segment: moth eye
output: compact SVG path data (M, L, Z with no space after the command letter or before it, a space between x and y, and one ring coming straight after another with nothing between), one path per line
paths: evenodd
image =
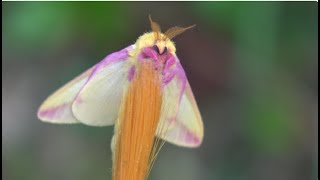
M167 47L165 47L162 53L163 54L167 52Z
M153 48L159 55L160 53L159 49L157 45L154 45Z

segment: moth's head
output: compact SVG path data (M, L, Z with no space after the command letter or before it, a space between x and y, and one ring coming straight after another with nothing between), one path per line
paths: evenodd
M162 55L168 53L175 54L176 50L174 43L170 40L174 37L180 34L189 29L193 28L195 25L184 28L180 27L173 27L169 29L164 33L161 32L161 29L159 25L151 19L151 17L149 14L149 18L151 25L152 32L146 33L139 37L139 38L136 43L138 51L139 50L141 50L145 48L151 48L159 54L157 55Z

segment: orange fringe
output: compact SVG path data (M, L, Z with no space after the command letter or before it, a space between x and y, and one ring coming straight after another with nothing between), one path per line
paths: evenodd
M154 68L152 63L146 61L141 63L137 66L136 73L128 88L128 90L125 94L124 100L120 112L119 118L116 125L115 144L113 164L113 175L112 173L113 180L146 180L159 149L159 139L155 138L155 134L158 126L160 117L162 102L161 84L158 73Z

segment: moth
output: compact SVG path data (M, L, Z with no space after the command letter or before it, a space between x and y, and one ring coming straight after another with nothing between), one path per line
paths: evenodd
M160 86L161 102L160 117L161 128L165 127L165 131L157 130L155 135L160 138L175 145L186 147L198 147L202 142L204 132L202 119L190 85L187 79L186 74L176 54L176 48L172 38L193 27L191 26L186 28L176 27L171 28L164 33L162 33L159 25L154 22L149 15L152 31L144 34L138 38L135 44L129 46L121 50L108 55L101 61L56 91L45 100L40 107L37 115L40 120L51 123L64 124L81 123L92 126L107 126L115 124L121 113L120 109L124 101L124 97L130 95L128 89L134 81L137 87L144 84L144 80L136 79L139 73L144 70L141 65L145 62L154 76L159 80L156 83ZM152 101L152 99L146 101Z

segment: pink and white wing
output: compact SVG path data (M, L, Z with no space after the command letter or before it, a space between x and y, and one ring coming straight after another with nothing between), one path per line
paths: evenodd
M116 53L110 55L103 61L96 66L92 73L88 81L77 96L72 106L72 110L74 115L78 120L87 125L98 126L105 126L114 124L115 121L118 116L118 113L120 106L124 90L127 86L129 82L128 79L128 74L131 63L127 60L129 55L129 51L132 50L133 46L129 47Z
M124 79L118 78L123 76L124 70L126 66L128 55L133 46L129 46L123 50L110 54L100 62L58 90L46 99L40 107L38 111L38 118L45 122L58 123L76 123L80 122L91 125L98 125L93 121L97 116L100 117L105 113L100 108L100 111L91 112L89 107L89 115L83 116L83 109L77 109L77 105L89 105L85 102L88 102L86 98L88 94L92 95L92 93L88 93L88 91L94 91L96 96L99 98L103 98L111 104L120 101L119 97L113 97L115 90L121 91L123 88L123 84L119 83ZM99 125L108 125L113 123L113 119L109 119L106 117ZM113 89L106 89L104 83L113 85ZM117 110L112 113L117 114ZM101 105L98 100L97 104ZM106 91L99 90L101 88ZM89 101L90 102L89 106L93 103Z
M180 98L179 102L175 108L177 108L177 114L171 114L171 117L167 117L164 121L169 125L167 131L161 131L166 133L162 134L158 134L161 138L169 142L180 146L189 147L198 147L202 143L203 135L203 124L201 116L196 102L191 88L187 79L184 70L179 62L176 67L176 74L174 78L167 86L170 86L170 91L165 92L172 98L175 99L174 96L176 96Z

